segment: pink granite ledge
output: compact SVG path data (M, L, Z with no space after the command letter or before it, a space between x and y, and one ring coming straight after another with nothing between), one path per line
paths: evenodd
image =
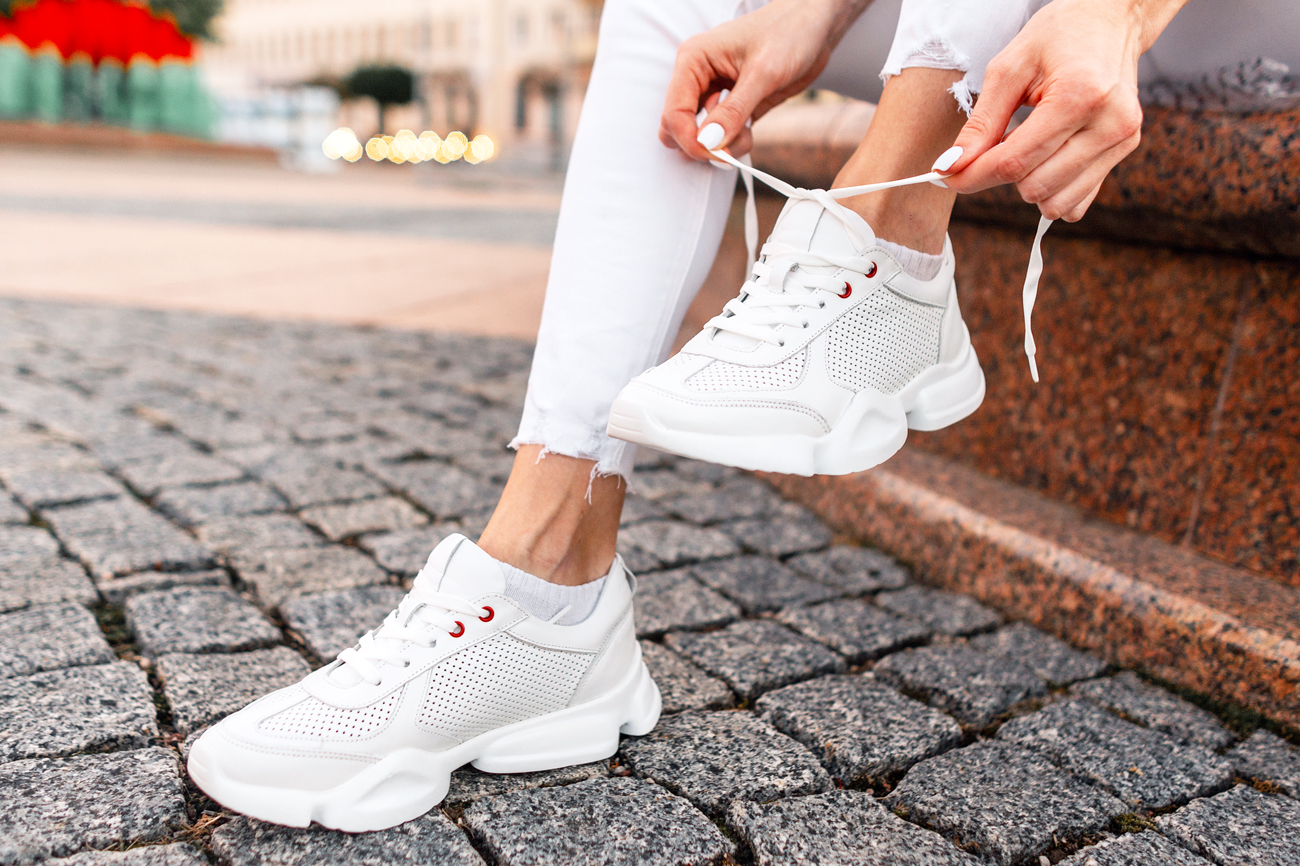
M810 478L764 475L777 488L816 511L835 528L893 552L910 563L922 580L972 595L1014 619L1026 621L1120 665L1137 668L1223 700L1249 706L1282 723L1300 728L1300 591L1121 528L1090 521L1075 509L930 455L907 449L883 467L851 476Z

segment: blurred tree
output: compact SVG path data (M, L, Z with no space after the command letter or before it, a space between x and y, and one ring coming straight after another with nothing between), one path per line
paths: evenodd
M186 35L197 38L212 39L211 22L223 10L224 0L148 0L148 5L157 13L170 13L175 19L179 30Z
M385 108L391 105L406 105L414 99L414 77L410 70L404 67L393 65L370 65L358 67L343 81L345 92L340 96L349 97L371 97L379 104L379 130L382 134L385 130Z

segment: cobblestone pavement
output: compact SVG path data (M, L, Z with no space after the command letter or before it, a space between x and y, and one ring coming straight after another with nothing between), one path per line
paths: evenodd
M529 359L528 345L504 340L249 321L199 315L0 301L0 814L0 865L48 860L65 864L497 864L640 863L995 864L1296 866L1300 855L1300 749L1262 729L1244 739L1205 710L963 597L926 588L885 553L839 544L817 519L740 472L651 456L638 465L620 546L641 581L637 617L647 660L664 692L665 716L652 735L627 741L612 761L534 775L496 776L459 770L444 808L389 831L362 835L282 828L223 813L187 782L180 759L198 731L263 692L295 681L380 620L438 540L454 531L478 533L503 485Z

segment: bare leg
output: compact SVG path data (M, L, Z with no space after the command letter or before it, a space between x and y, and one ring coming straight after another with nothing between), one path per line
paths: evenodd
M478 544L491 556L550 582L563 585L581 585L606 575L615 554L617 535L626 486L620 475L591 478L596 462L552 453L540 459L541 445L520 446L505 491Z
M836 177L833 188L886 181L926 173L941 154L951 146L966 118L947 89L964 75L960 71L912 67L891 78L885 86L876 112L861 144ZM956 192L924 183L842 200L844 205L862 215L880 238L926 253L941 254L945 235Z

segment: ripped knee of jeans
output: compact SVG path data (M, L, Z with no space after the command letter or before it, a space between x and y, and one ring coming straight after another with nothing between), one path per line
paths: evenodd
M974 96L977 90L972 79L969 58L954 48L946 39L936 36L931 36L905 52L891 52L891 61L895 55L903 59L887 66L881 73L882 81L886 82L907 68L926 68L957 71L964 73L962 78L952 84L948 89L962 111L969 116L973 110Z

